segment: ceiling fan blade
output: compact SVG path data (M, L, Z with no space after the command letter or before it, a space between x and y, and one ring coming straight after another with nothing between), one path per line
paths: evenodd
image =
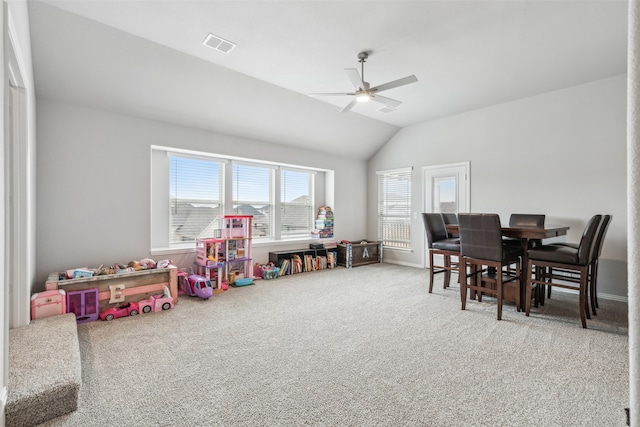
M347 112L357 103L357 100L354 98L351 102L344 107L340 112L342 113Z
M376 95L372 95L371 100L380 103L384 104L391 107L396 108L400 105L402 104L402 102L386 97L375 94Z
M416 82L418 81L415 75L411 75L400 79L383 84L370 89L372 93L373 92L379 92Z
M364 88L364 84L357 69L351 68L347 68L349 69L345 69L350 80L356 89L363 88Z
M311 93L307 95L310 96L353 96L356 94L354 93Z

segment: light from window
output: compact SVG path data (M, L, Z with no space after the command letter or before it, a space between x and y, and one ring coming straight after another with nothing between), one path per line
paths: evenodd
M274 207L273 182L274 168L242 164L233 164L233 213L240 215L253 215L252 228L252 234L253 238L273 238L273 211Z
M378 178L378 240L382 241L384 246L396 248L411 249L411 174L412 168L405 168L391 171L381 171L377 172Z
M280 201L281 215L280 226L282 238L310 236L310 231L314 227L313 196L313 173L305 171L301 171L281 169L280 174Z
M216 161L170 156L170 187L169 191L170 203L169 226L169 241L171 245L195 241L196 238L213 237L215 230L219 227L217 219L224 211L221 196L221 187L224 165Z

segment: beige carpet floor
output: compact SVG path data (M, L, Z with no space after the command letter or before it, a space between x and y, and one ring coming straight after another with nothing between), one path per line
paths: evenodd
M495 303L487 297L482 303L468 301L466 311L461 311L458 286L443 290L440 281L435 284L433 294L428 294L428 271L382 263L350 269L341 268L259 281L254 286L232 289L207 301L183 296L174 310L105 322L92 322L78 326L83 381L78 411L43 425L50 426L307 426L625 426L624 408L628 406L628 349L626 304L602 300L599 315L581 329L577 309L577 295L557 292L529 317L506 305L502 321L496 321Z

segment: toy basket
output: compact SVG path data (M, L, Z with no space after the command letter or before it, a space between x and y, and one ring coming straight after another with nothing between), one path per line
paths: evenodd
M271 269L263 269L262 272L262 278L268 280L278 278L280 274L280 268L275 267L277 268Z

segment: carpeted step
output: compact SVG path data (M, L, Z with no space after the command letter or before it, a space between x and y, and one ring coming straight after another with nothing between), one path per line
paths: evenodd
M6 407L6 426L32 426L76 410L78 402L78 395L81 384L81 362L75 314L66 314L32 321L30 325L9 330L9 370L8 399Z

